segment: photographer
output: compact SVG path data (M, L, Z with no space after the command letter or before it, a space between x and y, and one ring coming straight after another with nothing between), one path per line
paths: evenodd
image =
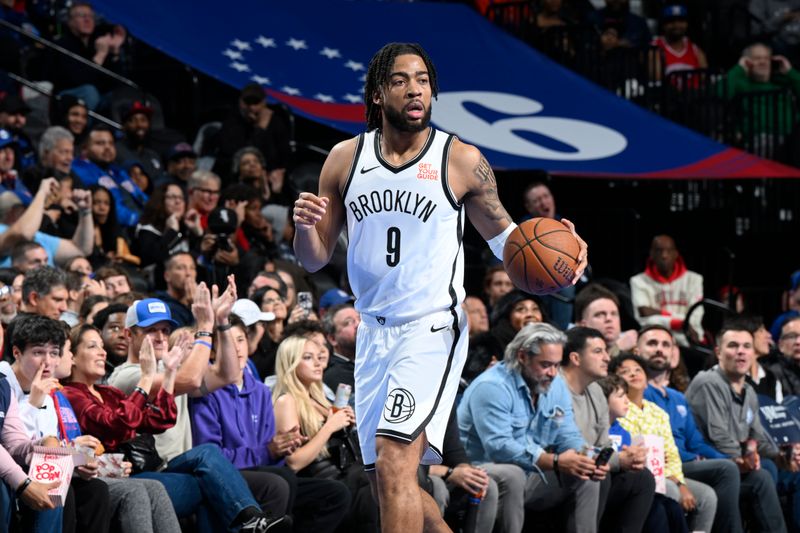
M224 286L224 281L230 273L234 273L240 262L239 252L235 242L235 238L238 226L239 217L234 210L221 207L212 211L207 218L207 228L201 242L201 250L202 256L201 261L208 271L210 280L214 284Z

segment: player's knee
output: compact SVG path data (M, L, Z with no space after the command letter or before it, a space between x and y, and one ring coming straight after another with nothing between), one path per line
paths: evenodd
M413 446L390 439L379 437L376 442L376 448L377 456L375 467L378 477L385 476L397 477L403 475L406 471L415 472L419 461Z

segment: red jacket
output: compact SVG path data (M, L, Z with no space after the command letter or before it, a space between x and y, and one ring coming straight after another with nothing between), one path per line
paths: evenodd
M115 451L120 444L131 439L138 433L158 434L174 426L177 418L177 408L173 396L160 389L153 404L148 404L144 395L135 391L128 398L119 389L110 386L94 385L95 390L104 398L102 402L93 395L85 384L75 383L66 383L63 391L72 405L83 433L96 436L108 451Z

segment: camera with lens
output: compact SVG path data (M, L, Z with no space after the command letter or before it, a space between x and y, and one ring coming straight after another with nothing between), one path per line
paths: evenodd
M222 207L218 207L209 214L208 221L208 233L215 235L215 250L230 251L233 249L228 238L236 232L238 224L238 220L236 212L232 209Z

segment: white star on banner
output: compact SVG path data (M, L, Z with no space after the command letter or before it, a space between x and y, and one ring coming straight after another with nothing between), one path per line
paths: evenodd
M362 63L356 62L352 60L348 60L348 62L344 65L346 68L350 68L351 70L356 71L364 70L364 66Z
M252 75L250 79L255 82L262 85L270 85L271 83L270 79L266 77L264 77L257 75Z
M316 99L325 103L332 103L334 102L334 98L332 96L319 93L318 93L313 97Z
M264 48L273 48L277 47L274 38L268 38L262 35L260 35L254 40Z
M295 50L306 49L308 48L305 41L303 40L299 40L294 38L290 38L286 43L287 46L291 47Z
M246 64L241 63L237 62L233 62L228 66L235 69L239 72L248 72L250 71L250 67Z
M344 95L344 99L351 103L358 103L362 102L362 97L359 95L352 94L348 93L348 94Z
M231 45L237 48L241 51L246 50L251 50L251 46L248 42L237 39L236 39L231 42Z
M296 88L288 86L281 87L281 91L285 93L293 96L297 96L301 94L301 92Z
M364 82L366 82L366 74L363 74L363 75L359 77L359 81Z
M242 54L239 52L233 50L227 49L221 53L226 56L230 59L233 60L237 60L242 58Z
M332 49L327 47L320 51L320 55L324 55L329 59L340 58L341 56L340 52L336 49Z

